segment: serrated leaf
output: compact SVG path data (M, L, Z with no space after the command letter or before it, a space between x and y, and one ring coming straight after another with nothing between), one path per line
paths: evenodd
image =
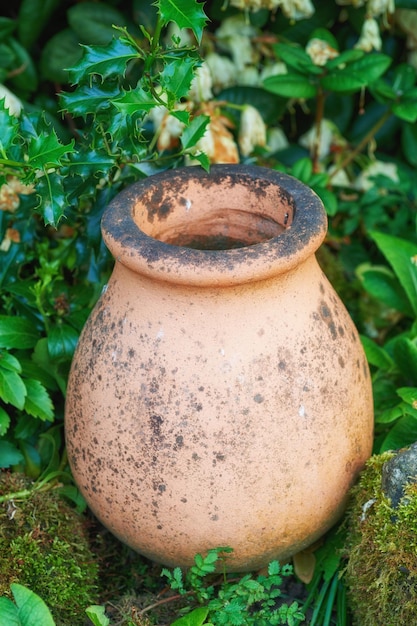
M315 97L317 93L317 87L311 83L308 77L295 74L283 74L275 76L271 76L265 79L263 83L266 90L282 97L300 99L307 99Z
M18 464L22 462L25 459L21 453L14 445L7 441L0 440L0 468L5 469Z
M399 281L407 295L411 306L416 316L417 314L417 245L407 240L383 233L377 232L370 232L371 236L392 267Z
M197 161L206 172L209 172L211 163L209 157L204 153L196 153L198 154L193 154L192 159Z
M18 359L11 354L4 352L0 352L0 368L20 374L22 372L22 368L20 363Z
M173 95L173 100L177 101L186 96L190 88L191 83L194 77L194 71L199 62L196 58L188 57L182 58L180 57L168 59L170 60L164 67L159 76L159 81L161 85L165 90Z
M60 93L60 99L63 109L76 116L85 117L89 114L96 114L112 107L113 100L120 96L121 90L117 83L113 83L101 85L94 83L90 85L82 85L76 89L73 93Z
M45 173L37 182L36 191L40 201L39 208L44 220L45 224L56 226L63 215L65 213L66 205L65 195L63 187L63 180L61 176L55 172L48 174Z
M88 178L93 174L91 173L105 172L115 165L115 158L96 150L87 150L79 153L75 152L69 155L70 169L72 175L77 174L83 178Z
M157 0L156 5L159 9L159 13L164 24L171 22L176 23L180 29L185 28L191 29L200 44L205 25L208 18L205 14L203 9L203 5L194 0Z
M83 81L89 81L92 74L96 74L101 76L102 80L113 75L124 76L126 71L126 67L130 60L141 58L138 50L129 42L122 38L115 38L106 46L94 47L96 46L82 46L84 50L84 54L76 66L67 69L73 83L79 83Z
M43 134L37 137L31 137L28 143L27 149L28 149L29 164L36 169L43 169L61 165L62 158L74 150L74 140L65 145L60 142L54 129L50 127L49 134Z
M148 112L153 108L159 104L149 92L140 87L139 88L133 89L127 92L121 97L113 100L112 103L117 109L130 116L143 112Z
M18 609L19 622L20 626L56 626L52 616L52 615L44 601L39 596L29 589L18 583L12 583L10 586L12 592Z
M25 379L25 384L27 392L24 408L25 411L32 416L40 419L43 421L53 421L54 417L54 411L51 399L46 389L38 380L30 379Z
M0 437L4 436L7 432L9 428L10 424L10 417L6 411L1 407L0 408ZM2 467L1 464L1 457L0 460L0 467Z
M5 106L5 100L0 98L0 145L5 152L10 146L11 146L17 135L19 126L19 122L15 116L10 114L8 109Z
M400 337L395 341L394 350L394 360L404 376L413 381L417 380L417 346L409 339L404 337Z
M19 409L23 409L25 402L26 392L26 388L19 374L15 372L0 367L0 397L4 402L13 406Z
M0 315L0 348L9 348L25 349L34 347L39 339L39 334L30 321L23 317Z
M205 115L198 115L192 119L191 123L185 128L181 136L181 142L184 150L190 149L195 146L199 139L203 136L210 121L210 117Z

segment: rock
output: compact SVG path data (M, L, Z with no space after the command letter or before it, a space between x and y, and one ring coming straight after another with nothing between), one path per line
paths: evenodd
M390 500L393 508L397 508L404 495L404 489L406 485L417 482L417 443L413 443L409 448L400 451L393 457L389 460L385 462L382 468L382 489L385 494Z

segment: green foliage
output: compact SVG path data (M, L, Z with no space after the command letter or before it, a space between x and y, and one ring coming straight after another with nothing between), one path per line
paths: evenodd
M39 596L24 586L17 583L12 583L11 588L15 602L15 604L9 599L5 597L0 597L0 624L11 626L55 626L55 623L47 606Z
M292 566L282 566L276 561L270 563L267 574L259 574L255 577L250 574L242 576L238 581L224 575L222 584L219 588L215 585L212 575L219 567L219 558L226 558L231 549L223 548L208 550L205 557L199 554L195 555L195 564L187 572L184 579L180 568L175 568L172 572L164 568L161 573L167 578L172 589L184 596L192 594L204 606L195 608L174 622L171 626L198 626L202 624L221 625L264 626L283 624L295 626L304 620L304 614L296 602L287 605L282 599L281 586L284 578L292 573Z

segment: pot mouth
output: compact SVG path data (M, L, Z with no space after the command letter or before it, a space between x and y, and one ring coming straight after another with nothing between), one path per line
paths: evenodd
M136 272L171 282L192 285L230 285L269 278L287 271L300 264L315 252L326 236L327 218L321 201L311 189L291 176L261 166L229 165L213 165L209 173L198 166L178 168L158 173L131 185L115 197L105 211L102 222L103 239L116 260Z

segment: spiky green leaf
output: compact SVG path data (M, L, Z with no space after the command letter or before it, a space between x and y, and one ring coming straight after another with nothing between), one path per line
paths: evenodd
M132 60L136 60L140 58L139 50L129 41L122 38L115 38L106 46L83 46L84 53L81 59L76 66L67 69L71 80L74 84L84 81L89 81L92 74L99 75L103 80L111 75L124 76L126 71L127 64Z
M165 25L171 22L175 22L181 28L187 28L192 30L198 42L200 43L207 18L203 9L203 5L194 0L157 0L156 4L158 8L162 20Z
M25 384L27 392L24 408L27 413L44 421L53 421L54 416L53 405L50 397L44 386L37 380L31 379L25 379Z

